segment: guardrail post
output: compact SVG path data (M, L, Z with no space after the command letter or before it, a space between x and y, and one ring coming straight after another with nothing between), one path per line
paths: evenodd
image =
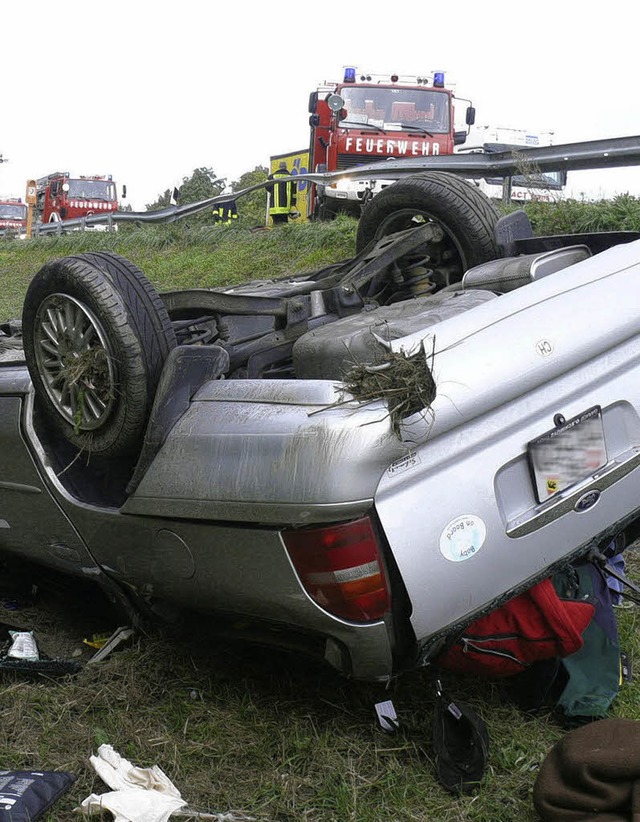
M508 205L511 201L512 191L512 178L510 177L503 178L502 191L502 202Z

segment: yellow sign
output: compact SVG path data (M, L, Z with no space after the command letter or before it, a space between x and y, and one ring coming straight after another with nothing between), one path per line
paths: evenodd
M32 237L33 209L37 201L37 181L29 178L26 185L26 194L25 199L28 207L27 212L26 237Z
M307 149L299 151L295 151L290 153L272 156L270 159L270 174L278 170L282 161L286 161L287 169L292 176L308 173L309 157L309 151ZM308 207L307 209L309 186L310 184L306 179L297 183L297 203L295 209L301 216L293 217L289 216L289 222L302 222L308 220ZM272 223L268 217L268 224Z
M37 184L35 180L28 180L26 187L26 200L27 204L31 205L35 205L37 201Z

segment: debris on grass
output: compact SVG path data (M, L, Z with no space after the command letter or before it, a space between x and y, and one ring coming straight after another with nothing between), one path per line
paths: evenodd
M132 628L125 626L121 626L116 629L112 635L102 642L97 652L89 659L87 664L98 662L106 658L118 645L132 637L134 632ZM95 644L91 647L96 647Z
M76 811L88 816L95 814L102 815L105 809L112 811L119 819L144 819L148 822L163 822L171 817L184 817L192 819L215 820L219 822L247 822L254 819L243 814L237 815L233 812L219 813L201 812L190 809L175 785L157 765L147 768L136 766L117 752L110 744L103 744L98 749L97 755L90 756L90 763L99 777L112 791L99 795L93 793L84 799Z
M18 631L10 630L9 633L11 637L11 644L7 652L6 657L36 661L40 658L36 641L32 631Z

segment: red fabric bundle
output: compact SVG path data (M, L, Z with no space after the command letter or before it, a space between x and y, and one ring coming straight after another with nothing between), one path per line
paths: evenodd
M522 594L515 597L496 610L468 625L457 642L439 656L438 663L441 667L462 673L481 674L493 677L505 677L520 673L534 662L573 654L583 646L582 633L590 622L595 610L590 602L559 598L551 580L547 578Z

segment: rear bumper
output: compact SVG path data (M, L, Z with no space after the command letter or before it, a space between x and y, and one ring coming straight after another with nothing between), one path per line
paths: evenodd
M372 623L349 622L333 615L314 602L301 585L277 529L230 522L194 521L153 516L127 515L118 511L77 506L72 500L62 498L62 507L87 541L98 564L114 578L146 598L203 614L203 619L222 620L238 635L266 644L277 645L321 659L347 677L369 681L387 681L396 671L394 652L396 626L391 615ZM404 628L413 641L412 630L407 622Z

